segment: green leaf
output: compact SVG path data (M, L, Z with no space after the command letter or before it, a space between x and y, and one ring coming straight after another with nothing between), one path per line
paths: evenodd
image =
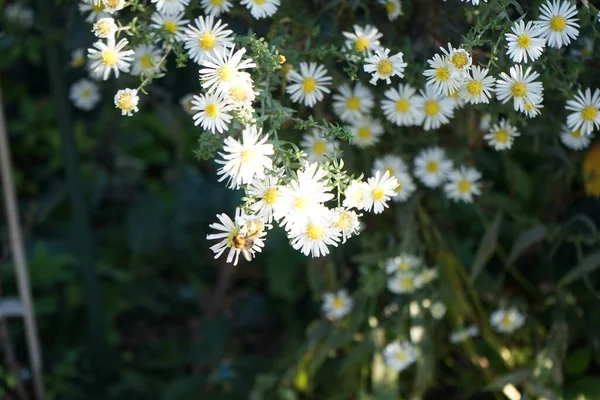
M539 241L546 237L548 233L547 227L543 225L539 225L529 229L521 233L514 243L510 252L508 259L508 263L510 264L517 260L522 253L534 244Z
M600 393L600 376L589 376L575 381L566 386L563 393L563 400L594 400L598 399L598 393Z
M507 162L506 169L506 178L508 185L522 201L528 202L531 198L533 185L532 178L518 163L511 161Z
M566 361L565 368L566 373L571 376L579 376L586 372L591 364L592 358L592 352L590 348L586 347L582 347L573 351L568 357Z
M478 251L471 269L470 283L472 283L476 280L495 251L500 226L502 219L502 214L498 212L491 225L487 229L480 243Z
M559 286L565 285L570 283L589 274L594 271L600 267L600 250L588 256L577 266L569 272L563 277L559 283Z
M178 378L169 384L170 385L166 388L162 397L162 400L177 400L187 398L199 398L203 395L199 392L204 382L203 378L197 377L184 377L182 378Z

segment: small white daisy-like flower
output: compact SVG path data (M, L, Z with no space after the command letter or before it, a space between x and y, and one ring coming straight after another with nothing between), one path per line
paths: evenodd
M333 320L338 320L344 317L350 312L352 308L353 302L345 289L341 289L336 292L328 292L323 295L322 304L322 309L324 314L328 319Z
M138 112L139 97L136 89L127 88L127 89L120 90L116 93L114 97L114 101L115 107L121 110L123 116L132 116L132 114Z
M364 115L368 114L374 105L373 96L369 89L368 89L359 82L357 82L352 89L347 83L342 84L338 89L339 93L332 96L333 100L333 107L334 111L342 121L350 123Z
M438 278L438 272L436 268L424 268L416 277L416 286L419 288L429 284Z
M534 98L531 100L526 100L524 103L524 108L523 113L530 118L533 118L541 114L541 108L545 107L542 105L543 100L543 96L539 96L541 97Z
M459 168L450 172L448 176L448 181L444 186L444 190L447 197L455 202L462 201L468 203L472 203L474 195L481 195L481 189L478 181L481 177L481 173L474 168L464 166L460 166Z
M404 77L404 71L408 63L403 62L403 53L399 52L392 56L389 55L390 50L386 48L374 50L376 52L365 60L364 71L372 75L371 84L375 85L379 79L384 80L390 85L392 76Z
M246 6L249 10L252 16L256 19L260 19L264 18L269 17L275 14L277 10L280 5L280 0L241 0L239 4Z
M572 130L565 125L562 130L560 135L560 139L563 144L569 148L573 150L581 150L587 148L591 142L593 138L593 134L587 135L582 135L580 129Z
M202 94L199 96L194 96L192 110L197 111L193 116L195 126L201 125L202 129L209 130L214 134L215 132L222 133L228 130L228 126L233 117L230 113L232 111L232 107L226 100L223 94L213 93L215 94Z
M407 253L401 253L400 255L386 260L385 269L386 273L391 274L395 274L401 272L410 272L415 270L419 268L422 264L422 259L414 255Z
M515 111L526 112L526 104L535 104L540 103L543 96L543 87L541 82L534 81L540 76L537 72L532 71L530 66L524 73L521 65L516 65L510 68L510 76L503 72L497 80L495 89L497 98L503 103L507 103L512 98Z
M511 148L515 137L521 136L516 128L510 124L508 120L504 119L499 122L500 123L494 125L486 135L484 135L484 138L488 143L491 146L497 151L505 150Z
M230 0L202 0L201 5L205 14L216 17L220 16L223 13L227 13L231 9L233 5Z
M388 344L383 351L383 356L386 364L392 369L399 372L406 369L417 360L418 353L417 349L408 341L395 341Z
M328 156L332 156L336 148L336 144L334 140L328 139L322 136L323 132L316 128L312 128L309 132L305 133L299 145L306 151L307 155L306 159L310 162L317 162L322 163L326 161Z
M413 293L418 287L416 276L413 272L408 271L406 272L398 272L393 275L388 279L387 284L388 290L393 293L398 294Z
M254 90L252 78L248 73L242 71L238 73L236 78L232 80L226 93L227 100L236 108L239 109L245 107L252 109L252 104L259 93Z
M86 58L84 49L80 48L78 48L71 53L71 57L70 66L74 68L78 68L84 66L86 63Z
M132 65L131 75L138 76L144 73L156 73L160 71L161 67L160 63L162 55L160 50L152 45L141 45L136 48Z
M453 107L455 110L460 109L466 104L466 102L459 94L459 90L452 92L448 97L452 102L453 103Z
M103 77L103 80L107 80L112 70L116 77L119 77L120 71L129 72L130 64L133 59L134 54L134 50L124 50L129 43L127 39L121 39L117 44L113 38L109 38L106 43L100 40L93 44L94 48L88 49L88 56L91 61L91 70Z
M324 66L311 62L309 63L301 62L299 66L299 72L295 70L290 71L287 78L291 83L287 86L286 91L290 96L291 100L296 103L302 103L308 107L312 107L324 98L324 93L331 93L328 87L331 83L332 78L327 75L327 70Z
M19 1L5 5L4 14L5 19L14 25L24 28L29 28L33 26L34 20L34 12L31 8L26 6Z
M379 0L380 4L384 5L389 21L393 21L397 19L397 17L403 14L401 5L400 0Z
M235 217L233 221L227 214L217 214L218 223L209 224L210 228L218 231L218 233L206 235L208 240L219 240L219 242L209 248L215 253L215 259L220 257L224 252L228 250L226 261L236 266L239 259L239 255L243 254L245 258L249 261L254 257L256 252L260 252L264 246L264 237L266 233L264 226L260 221L256 222L256 218L249 219L240 209L236 209Z
M498 332L505 333L511 333L523 326L525 320L525 316L514 307L508 310L501 309L496 311L491 314L490 319L490 323Z
M398 156L391 154L389 154L375 160L371 171L373 175L378 171L382 174L387 171L390 176L396 176L407 171L407 167L404 161Z
M387 119L391 122L398 126L410 126L422 124L421 123L423 116L422 112L416 107L418 95L416 95L416 90L407 84L401 85L400 84L397 89L393 88L389 89L384 92L385 99L381 103L381 107Z
M379 39L384 35L379 32L377 28L371 25L366 25L364 28L357 25L353 25L354 32L342 32L342 34L346 39L344 46L345 49L353 49L367 56L371 56L372 52L381 48ZM357 56L352 56L349 60L357 61Z
M445 181L453 166L453 163L447 157L443 149L439 147L432 147L421 150L414 160L414 175L426 186L430 188L435 188L441 185Z
M228 48L224 47L222 48L215 48L212 52L207 55L207 59L201 62L202 67L199 72L203 88L210 92L214 91L227 93L234 82L241 78L241 74L242 70L256 67L256 64L250 58L242 59L247 49L243 48L235 51L235 47Z
M407 201L416 189L413 178L406 172L402 172L395 175L399 185L395 188L396 194L393 198L393 202L400 203Z
M428 85L426 85L424 90L420 90L420 95L416 100L416 108L422 113L423 117L422 121L424 130L438 129L442 124L447 124L454 115L454 106L453 101L450 97L437 93L433 88Z
M187 94L180 99L179 103L185 112L190 115L194 115L195 113L193 109L193 106L194 94L189 93L191 94Z
M331 224L333 215L331 211L325 208L326 211L324 216L314 217L310 217L302 230L288 232L288 236L292 247L308 257L309 253L313 258L324 256L330 253L328 246L332 246L337 247L341 234L341 230L335 227Z
M480 118L479 126L480 130L486 132L490 129L492 120L492 118L491 114L487 113L483 114Z
M88 111L94 108L100 99L100 94L98 86L93 82L84 78L74 83L71 87L69 93L69 99L73 102L74 106L84 111Z
M427 77L427 87L432 87L437 94L449 96L452 92L457 92L463 82L463 77L451 67L448 57L435 54L428 62L430 68L424 71L423 75Z
M169 14L159 11L157 11L152 14L150 27L166 32L167 40L172 41L183 41L184 37L184 33L183 30L185 25L189 23L190 20L184 19L184 14L183 12L176 14Z
M573 99L567 101L565 109L573 112L567 116L567 122L568 127L573 130L580 129L582 135L588 135L600 127L600 90L596 88L593 94L590 88L587 88L583 93L580 89Z
M105 17L107 18L102 18L95 22L93 26L92 31L96 37L105 39L110 38L114 36L118 29L114 19L109 17Z
M471 325L464 328L454 330L449 337L449 341L454 344L463 342L472 337L475 337L479 335L479 328L475 325Z
M364 148L374 146L379 141L379 137L385 132L379 120L373 118L369 116L363 116L355 121L350 127L352 135L351 143L360 148Z
M430 312L433 318L437 320L443 318L446 313L447 309L446 305L444 303L437 301L430 308Z
M576 5L564 0L549 0L539 8L541 13L538 21L536 21L536 26L540 29L542 38L546 40L547 46L555 48L560 48L569 44L579 36L579 30Z
M376 214L382 213L384 209L388 207L387 202L397 194L396 188L399 186L398 181L395 177L391 176L387 170L382 174L377 170L373 177L367 178L367 183L369 187L369 191L367 195L363 209L369 212L372 210Z
M223 50L234 46L233 41L233 30L226 29L228 25L219 20L214 21L214 16L210 15L206 17L199 17L194 20L194 25L190 25L185 29L183 39L185 47L191 59L195 62L199 64L208 58L208 54L210 54L216 49Z
M218 153L224 160L216 160L217 163L223 165L217 172L220 177L219 182L227 179L229 188L238 188L241 184L246 185L251 183L256 179L264 179L265 175L265 170L271 170L273 165L270 157L274 154L273 144L266 143L270 136L266 135L262 136L262 129L256 127L256 125L247 125L242 132L242 141L240 142L230 136L225 139L223 149L224 153Z
M251 184L247 186L247 194L256 200L256 201L249 206L253 213L262 218L267 223L271 223L273 220L273 210L280 198L279 187L280 189L279 178L275 176L266 176L263 180L255 179Z
M180 13L185 11L185 9L189 4L191 0L151 0L151 3L156 3L156 9L161 12L165 14L172 15Z
M542 32L534 22L530 21L525 24L523 20L521 20L514 23L510 33L505 34L508 49L507 54L515 63L527 63L529 60L534 61L540 57L545 46L545 41L542 37Z
M125 0L102 0L102 2L104 6L104 11L108 12L108 13L112 14L123 9L126 5Z
M479 5L480 0L460 0L463 2L469 2L476 6ZM487 3L487 0L482 0L486 3Z
M448 45L448 49L441 47L439 48L445 56L451 71L455 73L460 77L466 77L472 65L472 57L470 53L464 49L460 48L453 48L449 42Z
M104 5L101 0L81 0L78 6L79 10L81 14L89 13L86 18L85 21L89 23L92 23L100 19L105 17L109 17L110 14L104 11Z
M464 100L472 104L476 104L483 103L488 104L494 90L495 79L491 76L487 76L489 70L485 68L481 68L473 65L458 93Z
M339 207L333 210L332 226L340 230L342 234L342 243L345 243L349 237L359 234L360 229L360 223L359 218L363 214L358 214L354 211L341 207Z
M345 198L343 202L344 207L360 209L364 209L370 192L370 186L366 182L357 180L352 180L344 192Z

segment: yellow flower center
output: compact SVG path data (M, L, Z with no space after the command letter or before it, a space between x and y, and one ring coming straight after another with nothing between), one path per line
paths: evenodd
M117 64L118 58L118 56L116 52L111 50L104 50L102 53L102 63L110 67L111 67Z
M92 12L95 13L102 13L104 10L104 6L102 2L98 3L92 4Z
M321 155L325 154L326 150L326 144L323 142L319 141L314 143L312 149L315 154Z
M126 93L121 93L118 99L117 98L116 106L120 109L126 112L132 111L135 107L134 96L134 94L125 92Z
M586 121L592 121L596 118L598 113L598 109L591 105L589 105L584 107L581 111L581 115L583 120Z
M309 224L306 229L305 235L306 233L306 235L309 239L314 241L319 240L324 236L325 229L323 227L312 224ZM334 302L334 308L335 306L335 300Z
M217 117L218 113L219 110L217 105L213 103L214 104L208 104L205 109L205 113L208 117L213 119Z
M511 89L511 94L515 97L522 97L526 94L527 90L527 87L525 83L517 82L516 82L512 84Z
M397 101L396 100L395 107L396 111L403 113L406 113L409 109L409 101L405 99L401 99Z
M386 59L382 59L384 60L380 60L377 66L377 71L380 75L385 76L390 76L393 71L393 67L392 63L388 60Z
M396 361L402 362L406 360L407 359L407 355L405 351L399 351L395 356Z
M530 101L526 101L524 104L524 107L526 111L530 111L534 109L536 104Z
M229 98L234 102L242 102L246 101L249 97L250 93L247 86L244 84L234 84L229 90L228 95L229 93Z
M317 82L314 78L310 77L305 78L302 85L302 89L305 94L307 94L311 93L315 91L317 87Z
M72 66L75 67L80 67L84 65L85 63L85 58L83 57L78 57L80 56L76 57L72 60Z
M426 171L429 173L437 173L439 170L439 166L438 162L434 161L428 161L426 165Z
M402 261L398 266L398 270L403 272L408 271L411 269L411 265L407 262L406 261Z
M175 21L173 20L165 20L163 23L163 28L167 31L172 33L176 33L177 29L177 25Z
M355 40L355 47L358 51L363 52L365 52L368 48L370 44L369 40L363 36Z
M221 80L224 81L230 81L234 79L237 73L236 69L229 65L225 65L220 68L218 73Z
M466 53L462 52L457 52L452 56L451 61L454 67L458 69L463 69L468 63L468 57Z
M518 37L517 43L518 47L523 48L528 48L531 44L531 38L526 34L522 34L522 35Z
M145 54L141 57L140 58L140 65L145 69L149 69L153 66L153 62L152 55L150 54Z
M385 3L385 7L387 14L393 14L396 10L396 5L391 1L389 1Z
M95 29L97 33L100 37L108 37L111 32L111 28L114 26L107 20L101 20L96 23L95 28Z
M270 206L275 205L279 196L279 192L278 192L277 188L270 188L265 191L265 192L263 196L263 199L266 204Z
M358 97L354 96L353 96L349 98L346 103L347 104L347 108L352 111L356 111L360 109L360 101Z
M81 97L84 98L88 98L90 97L92 93L90 89L84 89L81 93Z
M401 286L405 289L412 289L414 286L414 278L409 276L410 277L406 277L402 278L401 282Z
M465 86L467 91L470 95L475 96L480 94L483 88L483 85L481 81L475 80L471 80L467 82Z
M463 180L460 180L457 186L458 191L461 193L469 193L472 185L470 181L466 179L461 179Z
M267 0L253 0L256 5L263 5L265 4Z
M105 4L106 8L116 9L119 6L120 0L103 0L104 4Z
M554 16L550 19L549 24L550 29L556 32L561 32L565 29L567 24L566 20L563 16L557 15L555 16Z
M513 320L509 314L505 314L501 319L500 324L504 327L509 327L513 325Z
M436 69L435 74L438 80L443 81L445 81L449 79L450 75L449 71L447 67L440 67Z
M494 137L496 142L501 143L507 143L509 140L510 135L509 134L506 130L502 129L495 133Z
M372 135L371 131L369 127L360 127L357 132L358 137L362 139L367 139L371 137Z
M379 186L378 186L372 190L372 198L375 200L382 200L385 196L385 191Z
M299 196L293 201L292 205L296 211L303 211L307 209L308 207L308 201L306 197L304 196Z
M388 172L389 176L395 176L396 172L394 168L388 167L387 166L384 170L384 172Z
M580 129L578 129L576 130L571 132L571 136L575 138L581 138L581 133Z
M214 6L221 6L223 2L223 0L210 0L210 3Z
M343 230L349 229L351 226L351 220L352 222L350 215L346 213L341 213L338 215L338 219L335 224L336 227Z
M426 100L424 109L426 114L431 117L434 116L438 115L440 111L440 107L437 101L433 100Z
M256 157L256 152L252 149L244 149L241 153L241 159L242 163L249 163L253 161ZM208 109L210 105L206 108L207 115L208 113Z
M342 299L338 297L335 297L333 301L332 305L334 309L339 309L343 307L344 303Z
M217 42L217 38L216 37L213 33L209 32L205 32L201 34L199 38L198 43L202 50L205 51L212 50L215 46Z

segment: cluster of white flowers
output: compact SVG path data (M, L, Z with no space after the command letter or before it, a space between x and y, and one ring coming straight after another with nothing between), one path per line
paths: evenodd
M392 293L399 294L410 294L434 281L438 276L436 267L428 268L424 266L422 259L411 254L403 253L396 257L388 259L385 263L385 270L388 275L387 286Z

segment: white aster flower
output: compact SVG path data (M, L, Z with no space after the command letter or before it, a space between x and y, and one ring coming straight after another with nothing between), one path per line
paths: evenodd
M249 10L252 16L256 19L260 19L264 18L269 17L275 14L277 10L280 5L280 0L241 0L239 4L246 6Z
M386 48L374 50L376 52L365 60L364 71L372 74L371 84L375 85L379 79L384 80L390 85L392 76L404 77L404 71L408 63L403 62L403 53L399 52L392 56L389 55L390 50Z
M398 156L392 154L388 154L375 160L371 171L373 175L378 171L382 174L387 171L390 176L396 176L407 171L407 167L404 161Z
M448 62L451 71L458 75L460 77L466 77L471 68L472 64L472 57L469 52L464 49L460 48L453 48L449 42L448 45L448 49L441 47L440 48Z
M202 94L198 96L194 96L192 103L193 105L192 110L197 112L193 116L195 126L200 125L205 130L209 130L214 134L216 130L219 133L223 133L228 130L228 126L233 117L230 113L232 111L232 107L227 101L222 94L214 93L216 94Z
M343 206L349 208L364 209L370 192L370 186L366 182L357 180L352 180L344 192L345 200L344 198Z
M534 98L531 100L526 100L524 103L524 108L523 113L530 118L533 118L541 114L541 108L545 107L542 105L543 100L543 96L538 96L540 97Z
M88 111L94 108L100 99L100 94L98 86L93 82L84 78L74 83L71 87L69 93L69 99L73 102L74 106L84 111Z
M454 92L457 92L463 82L463 76L452 68L448 57L435 54L428 62L430 68L424 71L423 75L427 77L427 82L426 87L432 87L434 91L438 94L447 96Z
M366 25L364 28L357 25L353 25L354 32L342 32L342 34L346 39L344 46L345 49L353 49L367 56L371 56L372 52L381 48L379 39L384 35L379 32L377 28L371 25ZM355 55L348 58L353 61L357 61L358 59Z
M483 103L488 104L494 90L495 79L491 76L487 76L489 70L485 68L481 68L473 65L458 93L462 99L472 104L476 104Z
M364 148L374 146L379 141L379 137L384 133L383 127L378 119L374 119L369 116L363 116L355 121L350 127L352 135L351 143L360 148Z
M336 292L328 292L323 295L322 304L322 309L324 314L328 319L333 320L338 320L344 317L350 312L352 308L353 302L345 289L341 289Z
M172 15L184 12L186 7L190 4L190 0L151 0L151 2L156 4L156 9L164 14Z
M484 135L484 138L488 143L491 146L497 151L505 150L511 148L515 137L521 136L516 128L510 124L508 120L504 119L499 122L500 123L494 125L486 135Z
M591 89L587 88L584 93L580 89L573 99L567 101L565 109L573 112L567 116L567 122L568 127L573 130L580 129L582 135L589 135L596 129L600 128L600 90L596 88L592 95Z
M521 20L514 23L510 33L505 34L508 49L507 54L515 63L527 63L529 60L534 61L540 57L545 46L545 41L542 37L542 32L534 22L530 21L525 24L523 20Z
M138 76L144 73L158 73L161 68L160 61L161 63L162 54L160 50L152 45L141 45L136 48L132 65L131 75Z
M475 337L479 335L479 331L478 327L474 325L469 326L461 329L457 329L453 331L449 337L449 341L454 344L460 343L465 341L471 337Z
M438 272L436 268L424 268L416 277L416 286L419 288L429 284L438 278Z
M218 153L224 160L216 160L217 163L223 165L217 172L220 177L219 182L227 179L229 188L238 188L241 184L246 185L251 183L256 179L264 179L266 170L272 169L272 161L270 156L274 154L273 145L266 143L269 138L267 134L261 137L262 130L254 125L247 125L242 132L242 141L240 142L231 137L227 137L224 142L223 153Z
M217 17L221 15L221 13L227 13L231 9L233 5L230 0L202 0L201 5L205 14L212 16Z
M435 188L441 185L446 179L452 169L453 163L447 157L443 149L436 147L430 147L419 152L414 161L414 175L426 186L430 188Z
M324 93L331 93L328 87L331 83L332 78L327 75L327 69L323 66L312 62L310 63L301 62L299 66L299 72L295 70L290 71L287 78L291 83L287 86L286 91L290 96L291 100L296 103L302 103L308 107L312 107L324 98Z
M123 116L132 116L132 114L138 112L139 97L136 89L127 88L127 89L120 90L116 93L114 97L114 101L115 107L121 110Z
M437 320L443 318L446 313L447 309L446 305L443 303L438 301L433 304L430 308L430 312L433 318Z
M399 16L403 14L401 5L400 0L379 0L380 4L384 5L388 18L390 21L394 21Z
M479 5L480 0L461 0L462 2L467 1L465 2L470 2L474 5L476 6ZM486 3L487 3L487 0L482 0Z
M349 84L345 83L338 88L339 94L335 94L332 96L333 100L333 107L334 111L342 121L350 123L364 115L368 114L374 105L373 96L369 89L368 89L359 82L357 82L352 89Z
M412 293L418 288L418 284L416 276L413 272L408 271L406 272L398 272L393 275L388 279L387 284L388 290L393 293L398 294Z
M185 25L189 23L190 20L184 19L184 13L172 14L165 13L160 11L157 11L152 14L150 27L166 32L167 40L170 41L183 41L184 36L183 30Z
M511 333L523 326L525 320L525 316L514 307L508 310L501 309L496 311L491 314L490 319L490 323L498 332L505 333Z
M123 9L126 5L125 0L102 0L102 2L104 6L104 11L109 13L112 14Z
M333 216L331 211L323 206L326 211L321 216L309 217L307 222L301 230L293 230L288 233L292 247L308 257L309 253L313 258L324 256L330 253L328 246L332 246L337 247L340 240L341 230L332 225L332 220Z
M365 201L364 210L370 212L372 209L375 214L382 213L384 209L388 207L387 202L393 197L397 195L397 190L399 183L397 179L390 175L388 171L382 174L377 170L373 177L367 178L367 183L369 187L369 191Z
M560 135L560 139L563 144L573 150L581 150L587 148L591 142L593 138L593 134L586 135L582 135L580 129L572 130L565 125L562 129L562 131Z
M424 90L420 90L420 95L416 100L416 107L423 116L423 120L422 121L424 130L438 129L442 124L447 124L454 115L454 106L453 101L450 97L437 93L433 88L428 85L426 85Z
M134 50L124 50L128 43L128 39L121 39L117 44L113 38L109 38L106 43L100 40L93 44L94 48L88 49L88 57L92 62L90 66L92 71L103 77L103 80L107 80L112 70L118 79L121 70L127 74L130 68L130 64L133 59L134 54Z
M105 39L114 37L114 36L118 29L114 19L109 17L99 19L96 23L94 23L92 31L96 37Z
M450 172L448 176L448 181L444 186L444 190L447 197L455 202L462 201L468 203L472 203L474 195L481 195L481 189L478 181L481 177L480 172L473 168L464 166L460 166L459 168Z
M180 99L179 103L185 112L190 115L194 115L195 113L193 109L193 106L194 94L189 93L191 94L187 94Z
M419 268L422 264L422 259L414 255L406 253L401 253L400 255L386 260L385 269L386 273L391 274L403 273L407 272L411 272Z
M33 26L34 20L34 12L31 8L26 6L19 1L5 5L4 14L5 19L14 25L24 28L29 28Z
M336 142L331 139L327 139L321 135L323 132L316 128L313 128L303 135L300 145L307 154L306 160L310 162L315 162L322 163L326 161L328 156L332 156L336 147Z
M416 189L413 178L406 172L401 172L394 176L398 180L398 185L395 189L396 193L392 200L397 203L399 203L407 201Z
M247 195L256 200L249 207L255 214L263 219L267 223L271 223L273 220L273 211L280 198L279 188L280 188L278 176L266 176L263 180L255 179L251 184L247 186Z
M184 45L191 59L198 64L207 59L209 55L217 49L222 52L227 48L231 48L234 46L233 41L233 30L226 29L228 25L219 20L215 21L214 16L210 15L206 17L199 17L194 20L194 26L190 24L185 30L183 38Z
M238 73L236 78L232 80L226 93L227 99L234 107L238 109L246 107L252 109L252 104L259 93L254 90L253 83L251 76L249 73L242 71Z
M541 16L535 24L539 28L542 37L546 42L549 47L558 48L569 45L571 41L576 39L579 34L579 29L576 5L564 0L549 0L540 7Z
M534 81L540 76L537 72L533 72L529 66L524 73L521 65L516 65L510 68L510 76L503 72L500 74L500 78L496 82L496 87L495 89L497 98L503 103L507 103L512 98L515 111L526 112L526 104L536 104L540 103L543 96L543 87L541 82Z
M216 91L227 93L234 82L241 78L241 74L242 70L256 67L256 64L250 58L246 59L241 59L247 50L244 47L236 51L234 47L228 48L225 47L221 48L215 48L212 52L207 55L207 59L201 62L202 68L199 73L203 88L210 92Z
M81 0L78 6L79 10L81 14L89 13L86 18L85 21L89 23L92 23L102 18L110 16L110 14L104 11L104 5L101 0Z
M410 126L422 124L423 114L417 107L417 103L418 95L416 95L416 90L407 84L404 85L400 84L397 89L393 88L389 89L384 92L385 99L381 103L381 107L387 119L391 122L398 126Z
M395 341L388 344L383 351L383 356L386 364L392 369L399 372L407 368L416 361L418 355L418 351L409 341Z
M74 68L78 68L83 66L87 63L86 62L85 50L81 48L78 48L71 53L71 57L70 66Z
M354 211L343 207L339 207L333 210L332 226L340 230L342 234L342 243L344 243L352 236L357 235L360 231L360 223L359 218L363 214L358 214Z

